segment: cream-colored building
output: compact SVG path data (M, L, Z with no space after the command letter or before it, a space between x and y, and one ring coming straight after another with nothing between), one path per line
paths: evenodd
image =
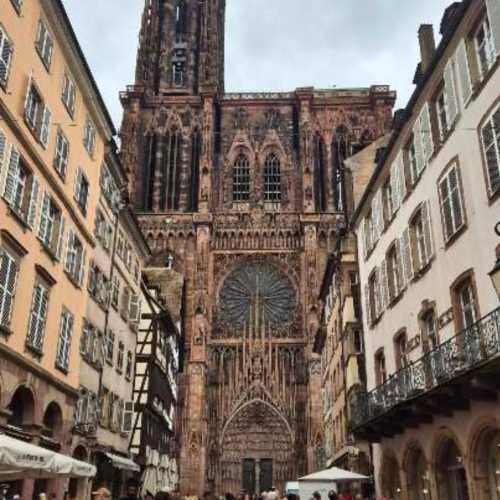
M489 276L500 240L493 230L500 216L500 0L464 0L447 8L441 26L442 40L436 49L432 27L424 24L419 31L422 59L415 77L417 87L405 111L396 115L395 130L353 217L359 244L360 280L363 285L364 323L368 393L360 396L351 424L357 436L374 442L375 477L379 494L389 498L500 500L500 405L498 401L500 346L500 302Z
M94 230L99 201L101 168L115 130L60 0L14 1L2 0L0 4L0 371L0 429L17 438L86 460L90 459L89 449L73 437L75 408L79 394L81 359L79 349L88 300L87 290L89 262L96 249ZM24 499L41 492L61 498L69 480L25 480L12 484L10 493L21 492Z

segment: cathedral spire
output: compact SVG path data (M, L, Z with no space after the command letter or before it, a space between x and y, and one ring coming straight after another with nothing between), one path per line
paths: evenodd
M142 20L136 71L136 85L144 85L152 94L197 95L204 92L219 93L224 92L224 34L225 0L146 0Z

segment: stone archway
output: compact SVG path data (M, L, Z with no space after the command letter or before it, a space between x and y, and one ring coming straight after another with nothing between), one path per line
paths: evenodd
M268 489L273 485L282 491L285 482L294 476L295 470L294 440L293 433L286 419L270 404L261 400L254 400L247 403L237 410L227 423L222 434L221 444L220 473L219 483L221 491L228 491L237 492L244 490L250 493L256 493Z

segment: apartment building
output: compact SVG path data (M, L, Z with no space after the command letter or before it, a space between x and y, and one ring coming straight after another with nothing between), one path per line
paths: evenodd
M79 392L81 361L78 348L84 324L89 262L96 245L94 228L100 191L99 183L101 166L115 130L60 1L2 1L0 12L0 348L1 375L0 384L0 431L22 440L86 460L90 459L87 448L75 447L72 440L73 416ZM11 493L20 492L25 499L42 492L60 496L68 480L21 480L12 485Z
M395 129L352 219L359 243L359 268L364 308L363 324L368 392L360 395L350 422L355 435L372 443L378 493L388 498L493 500L500 498L500 431L498 389L500 346L500 319L499 298L490 278L500 240L494 229L499 222L500 206L500 1L496 0L466 0L453 3L445 12L441 25L442 40L436 49L433 28L425 24L419 31L422 59L415 76L416 89L405 110L397 114Z
M75 433L82 444L91 451L92 461L97 467L97 474L93 483L94 487L106 485L116 497L123 493L128 477L140 472L140 468L129 456L129 445L133 407L132 397L136 343L140 314L140 299L141 275L144 261L149 255L149 249L143 238L134 214L123 197L127 184L126 176L115 148L111 148L101 166L100 183L100 195L96 212L94 231L96 246L90 260L86 285L89 296L82 328L80 347L81 362L80 377L80 393L75 416ZM78 493L78 484L73 482L70 495Z
M137 343L134 393L135 411L133 416L130 449L135 459L142 467L142 493L164 490L175 490L179 482L178 469L178 443L176 439L178 398L178 378L181 367L181 330L179 322L175 320L176 312L176 304L181 304L182 286L177 287L180 276L172 270L145 270L141 299L143 306ZM177 300L167 303L164 297L176 295ZM167 286L170 292L162 295Z

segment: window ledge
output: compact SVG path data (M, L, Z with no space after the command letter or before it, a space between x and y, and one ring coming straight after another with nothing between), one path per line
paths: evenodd
M42 249L49 257L53 262L58 262L59 260L56 255L56 254L53 249L49 246L42 240L40 238L40 241Z
M8 212L22 227L24 231L29 230L31 229L27 223L23 215L16 210L9 204L7 204L8 208Z
M42 348L39 348L33 345L28 342L27 341L25 345L28 351L29 351L40 361L43 356L43 352Z
M490 206L497 202L500 197L500 185L496 190L492 192L491 192L488 187L488 202Z
M417 281L425 275L429 270L431 268L434 257L433 257L429 259L427 263L422 266L418 271L416 271L412 280L412 281L416 282Z
M75 277L70 273L67 271L65 271L65 273L68 279L72 284L74 287L80 290L82 289L82 287Z
M392 308L397 305L402 298L403 296L404 289L401 289L396 296L395 296L389 300L389 304L388 307L391 308Z
M61 364L56 362L55 364L55 368L62 373L67 376L69 373L69 372L68 368L63 367Z

